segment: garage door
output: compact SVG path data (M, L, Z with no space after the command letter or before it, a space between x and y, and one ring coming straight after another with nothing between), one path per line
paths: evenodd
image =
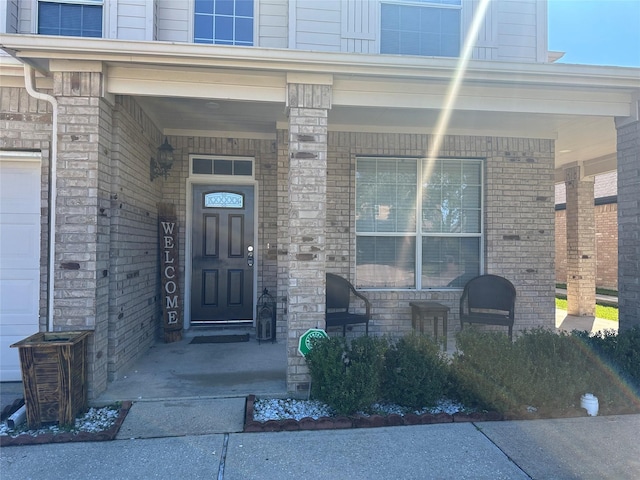
M41 198L41 167L39 154L10 154L0 151L0 234L0 381L17 381L21 379L19 358L17 349L11 349L10 345L38 331L38 320L40 280L40 220Z

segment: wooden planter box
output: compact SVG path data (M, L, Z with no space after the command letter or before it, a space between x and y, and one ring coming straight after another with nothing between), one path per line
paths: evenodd
M37 333L12 345L19 349L24 390L27 421L29 428L39 428L43 423L56 422L60 425L73 425L77 416L87 408L87 380L86 367L87 341L91 331L67 332Z

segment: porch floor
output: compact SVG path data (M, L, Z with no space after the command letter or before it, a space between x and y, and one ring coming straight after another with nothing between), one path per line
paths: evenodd
M258 342L252 329L249 342L189 344L193 337L203 335L224 335L249 332L249 330L219 329L208 329L196 327L185 332L181 341L168 344L160 342L155 344L119 378L109 383L106 391L90 403L100 405L122 400L145 401L168 399L240 397L252 394L274 397L286 396L286 338L279 339L275 342Z
M287 396L286 379L286 338L279 338L276 343L266 342L258 343L252 330L249 342L205 344L190 344L192 337L201 335L245 333L249 330L238 331L231 329L207 329L195 327L185 332L182 341L169 344L158 342L118 379L109 383L107 390L91 402L98 405L124 400L147 401L163 399L243 397L250 394L271 397L283 397ZM556 329L570 331L574 329L592 331L607 329L617 330L618 323L591 317L568 316L565 310L556 310ZM448 337L447 352L451 354L455 351L455 338L451 331Z

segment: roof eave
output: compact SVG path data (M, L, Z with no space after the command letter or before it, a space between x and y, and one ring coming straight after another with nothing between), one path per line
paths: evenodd
M391 77L400 78L424 78L448 80L457 73L459 59L453 58L408 56L309 51L255 47L224 46L152 41L138 41L33 35L0 34L0 47L26 63L53 59L84 60L136 64L140 65L149 64L171 66L216 67L270 71L278 71ZM582 87L605 87L639 90L640 68L581 65L522 63L477 60L469 62L465 75L465 82L506 82L527 85L562 85Z

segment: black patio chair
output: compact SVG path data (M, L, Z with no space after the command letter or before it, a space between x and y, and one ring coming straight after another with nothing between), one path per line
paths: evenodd
M487 274L473 278L466 284L460 302L460 316L461 330L465 323L507 326L509 337L513 340L513 329L515 308L516 290L512 283L505 278L499 276Z
M368 326L371 316L371 305L368 299L363 295L355 290L354 286L347 280L335 274L326 273L326 329L331 327L342 326L343 330L343 336L346 336L346 330L348 325L361 324L365 324L365 334L368 335ZM354 313L351 303L352 296L358 299L365 308L365 313Z

